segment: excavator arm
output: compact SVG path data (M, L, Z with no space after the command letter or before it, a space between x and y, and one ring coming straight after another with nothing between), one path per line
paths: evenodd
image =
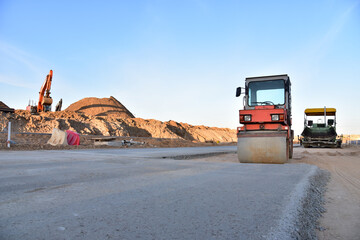
M50 110L52 102L53 102L52 98L50 96L50 92L52 80L53 72L51 69L45 80L40 90L39 95L39 99L37 108L37 112L46 111Z

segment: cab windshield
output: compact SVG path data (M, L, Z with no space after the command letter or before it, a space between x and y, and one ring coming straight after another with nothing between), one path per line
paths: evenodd
M269 81L258 81L250 82L248 85L249 91L248 104L249 106L270 105L284 105L285 103L285 81L283 80L273 80Z

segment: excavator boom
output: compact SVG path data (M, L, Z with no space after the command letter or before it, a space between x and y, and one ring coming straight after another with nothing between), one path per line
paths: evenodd
M47 75L45 80L40 90L39 95L39 99L37 108L37 112L45 111L49 111L51 109L51 105L53 101L51 97L50 96L50 92L52 80L53 72L51 69L48 75Z

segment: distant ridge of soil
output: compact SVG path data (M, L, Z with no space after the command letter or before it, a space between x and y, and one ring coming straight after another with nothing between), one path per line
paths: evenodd
M122 104L118 100L112 96L109 98L98 98L92 97L84 98L70 105L65 111L71 111L84 113L89 115L98 116L112 116L124 118L134 118L135 116Z
M136 118L118 101L113 97L108 98L85 98L70 105L66 110L58 112L43 112L38 115L31 115L28 111L22 110L17 110L13 113L0 112L0 132L5 131L9 121L12 122L12 132L51 133L54 127L63 130L71 130L84 135L122 136L123 137L143 137L164 138L181 139L196 142L206 142L223 143L236 142L236 129L201 126L195 126L170 120L165 122L159 121L160 120Z
M9 108L6 104L1 101L0 102L0 111L7 112L14 112L14 109L13 108Z

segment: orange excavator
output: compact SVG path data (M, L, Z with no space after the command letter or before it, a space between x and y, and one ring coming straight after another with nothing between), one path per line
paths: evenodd
M40 112L45 111L43 112L51 111L51 106L53 101L51 97L50 96L50 92L52 80L53 72L51 69L45 80L40 90L39 95L39 99L37 107L37 112Z
M37 106L32 106L29 104L26 109L32 113L34 114L35 113L51 111L51 106L53 101L51 97L50 96L50 92L52 80L53 72L51 69L48 75L47 75L45 80L40 90L39 94L39 98Z

